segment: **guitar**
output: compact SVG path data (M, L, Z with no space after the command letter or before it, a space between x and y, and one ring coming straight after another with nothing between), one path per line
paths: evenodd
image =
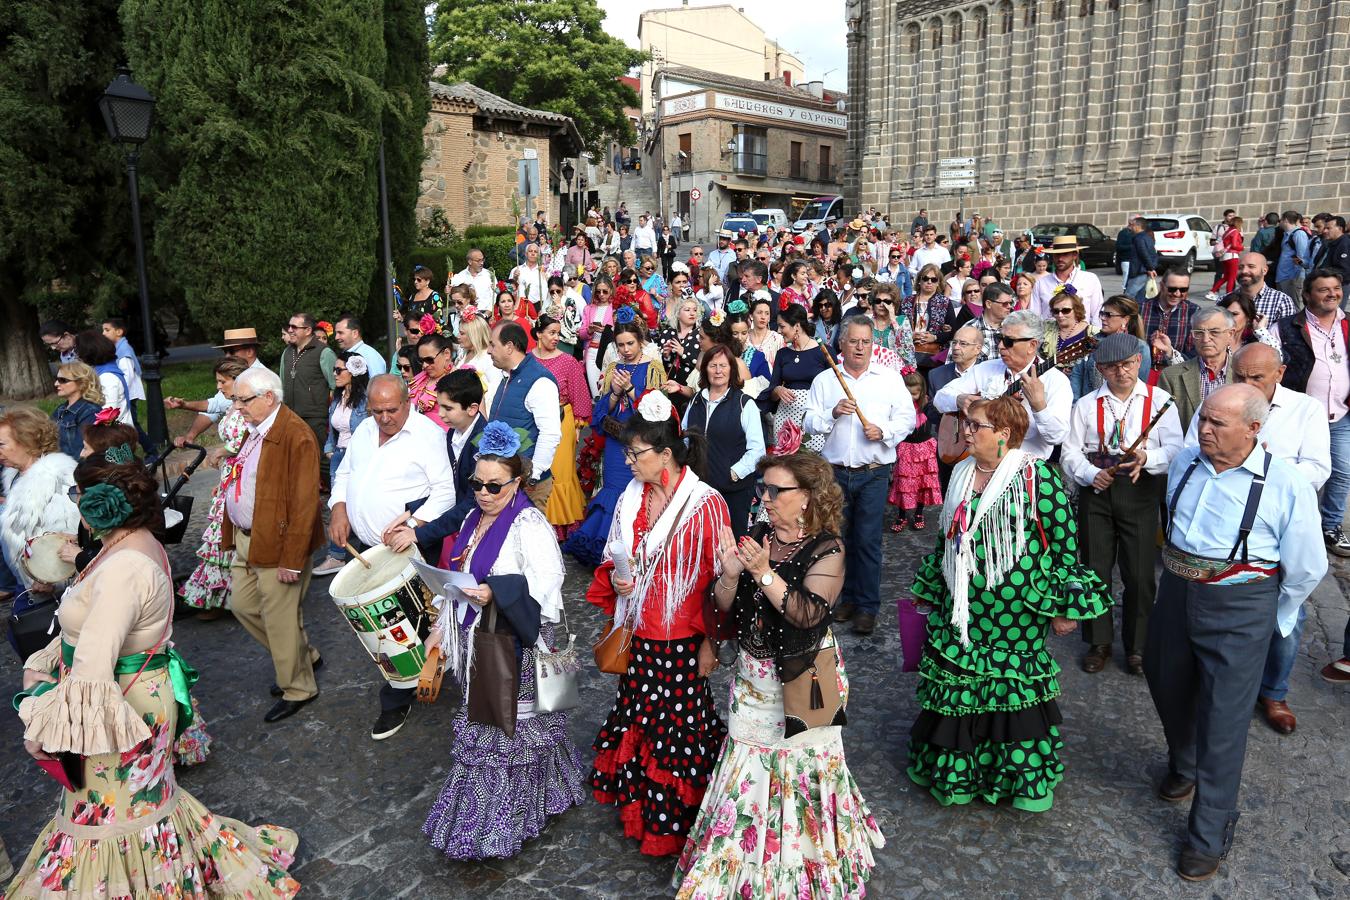
M969 456L969 448L961 424L965 416L959 413L943 414L938 426L937 445L938 457L943 464L952 466ZM1039 360L1034 364L1038 378L1056 366L1052 360ZM1020 377L1009 383L1002 396L1014 396L1021 392L1022 379Z

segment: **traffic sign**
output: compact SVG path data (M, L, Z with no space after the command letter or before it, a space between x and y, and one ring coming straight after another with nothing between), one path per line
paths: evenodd
M937 188L945 190L973 188L976 181L972 178L963 178L961 179L939 179Z
M970 179L975 177L976 173L974 169L945 169L938 172L939 179Z
M702 195L700 190L697 188L692 188L689 193L690 201L696 201L700 200Z
M955 168L959 169L973 167L976 161L974 157L958 157L954 158L941 158L938 163L939 167L944 169Z

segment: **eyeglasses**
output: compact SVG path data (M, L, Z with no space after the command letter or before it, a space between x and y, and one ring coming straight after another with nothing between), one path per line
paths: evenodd
M348 371L345 367L336 367L335 365L334 370L335 375L345 373Z
M777 501L781 493L802 490L801 486L784 486L760 482L755 487L755 492L757 497L773 502Z
M1216 339L1232 333L1233 329L1193 329L1192 334L1194 338Z
M285 327L285 331L293 331L305 329L312 327L301 324L292 323L288 323Z
M593 294L598 297L606 297L610 296L611 292L607 289L600 289L598 288L593 290Z
M978 287L973 289L962 291L962 296L977 296L982 292Z
M940 279L936 277L930 276L925 276L918 279L920 283L937 283Z
M643 454L650 451L655 451L656 447L647 447L638 450L634 450L630 448L623 451L624 457L627 463L631 465L636 463L639 457Z
M981 342L977 341L954 340L950 342L956 346L966 348L975 348L981 346Z
M75 380L60 376L55 377L55 384L66 384L71 383Z
M412 365L408 363L400 363L397 368L401 371L408 372L412 372Z
M1184 295L1189 293L1189 286L1178 287L1169 285L1163 289L1170 294L1180 294Z
M862 347L870 345L874 342L872 338L865 338L863 339L848 339L841 342L851 347Z
M565 293L564 289L558 288L551 288L548 292L552 295L560 295Z
M418 359L424 364L434 362L437 357L440 353L436 353L430 356L424 356L419 354Z
M1027 337L1017 338L1004 335L1000 335L999 339L1002 347L1009 349L1015 347L1018 343L1027 342L1036 342L1041 339L1034 337Z
M1065 308L1056 308L1052 309L1052 314L1057 316L1060 315L1068 315L1074 313L1074 309L1070 306Z
M259 397L261 394L256 394L246 397L235 397L231 398L233 403L239 405L246 405Z
M697 251L690 254L695 257L699 257L703 256L703 252L701 251Z
M889 256L889 259L894 260L899 260L901 257L897 254L893 254Z
M1114 318L1129 318L1124 314L1118 313L1107 310L1102 310L1099 316L1103 319Z
M499 494L504 488L513 483L514 479L504 483L485 482L476 478L470 477L467 482L472 492L476 493L485 490L491 495L495 496Z
M77 504L82 493L80 489L77 485L73 485L68 488L67 495L70 501Z
M965 419L960 424L962 431L977 431L981 429L986 429L994 430L995 426L991 423L985 422L980 422L970 419Z
M1110 363L1097 363L1098 369L1105 371L1123 371L1134 365L1138 365L1140 361L1137 356Z

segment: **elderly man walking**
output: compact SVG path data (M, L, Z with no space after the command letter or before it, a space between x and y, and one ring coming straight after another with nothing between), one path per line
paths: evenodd
M873 361L874 322L866 316L854 316L844 321L840 335L842 372L825 371L815 377L808 393L805 427L809 433L826 435L822 455L830 462L845 499L844 529L845 581L833 616L836 622L853 621L853 632L866 635L873 632L880 605L881 541L888 486L898 443L912 432L916 422L913 402L898 372Z
M272 693L280 697L263 718L271 724L293 715L319 695L313 669L322 662L304 630L302 603L310 581L313 551L324 543L319 501L319 447L308 424L284 405L280 378L269 370L250 368L235 380L233 402L248 423L249 430L221 488L225 493L225 516L222 522L221 548L235 551L231 568L231 610L240 623L271 655L276 681Z
M333 478L330 505L329 536L338 547L350 542L359 550L382 543L385 534L400 522L414 528L439 517L455 503L454 474L450 466L445 432L426 416L412 413L407 387L397 376L386 375L370 380L367 401L368 416L353 432L345 455ZM380 689L381 712L370 734L373 740L383 740L400 731L411 709L414 689L395 689L385 682Z
M1327 571L1326 551L1318 540L1317 498L1313 487L1297 469L1257 443L1270 408L1261 392L1249 385L1227 385L1208 395L1201 408L1198 426L1199 447L1183 449L1172 462L1167 482L1168 526L1162 579L1149 625L1145 673L1168 743L1168 772L1158 788L1161 799L1177 803L1193 795L1186 839L1176 869L1183 879L1197 881L1212 877L1231 847L1251 712L1257 697L1272 631L1291 634L1301 605Z

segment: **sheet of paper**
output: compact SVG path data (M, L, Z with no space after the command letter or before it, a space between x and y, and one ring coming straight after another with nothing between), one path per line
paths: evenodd
M460 608L471 605L462 592L462 588L472 588L478 585L477 579L470 573L441 569L414 558L413 564L417 572L433 593L450 601Z

